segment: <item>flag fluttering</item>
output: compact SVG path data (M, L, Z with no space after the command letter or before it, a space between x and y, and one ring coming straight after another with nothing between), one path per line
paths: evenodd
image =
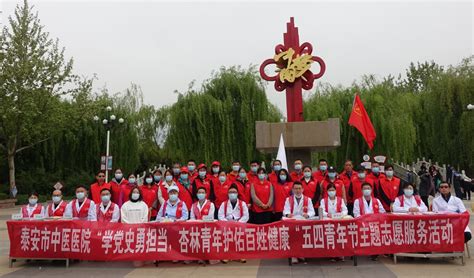
M373 149L373 142L376 138L376 133L371 121L358 94L356 94L354 99L353 106L352 110L350 115L348 124L354 127L361 133L369 147L369 149Z
M288 170L287 162L286 153L283 136L281 133L280 138L279 146L277 156L277 160L280 160L282 165L282 169L284 169Z

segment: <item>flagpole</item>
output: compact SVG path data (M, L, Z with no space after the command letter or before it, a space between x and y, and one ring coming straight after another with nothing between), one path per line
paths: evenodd
M348 158L349 152L349 147L350 139L351 129L349 123L348 126L347 137L346 152L344 160L345 159L346 160L350 158ZM351 111L353 110L355 102L355 100L357 93L356 93L353 98L353 105L351 109ZM349 116L350 118L350 115Z

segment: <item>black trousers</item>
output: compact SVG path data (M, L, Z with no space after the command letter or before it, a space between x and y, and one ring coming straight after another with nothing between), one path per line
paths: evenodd
M255 212L253 213L252 222L254 224L267 224L272 222L274 218L273 213L274 212L258 212L260 213Z
M281 220L283 216L283 212L275 212L273 215L273 222L276 222Z
M471 241L472 236L470 232L464 232L464 241L465 243L469 241L470 239Z
M428 197L430 196L420 196L421 199L428 208L429 206L428 201Z

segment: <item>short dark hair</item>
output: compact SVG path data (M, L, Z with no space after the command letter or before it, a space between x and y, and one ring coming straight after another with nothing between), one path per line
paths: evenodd
M277 160L274 160L272 164L276 163L274 162L280 162L278 163L282 164L281 160L275 159Z
M386 170L390 168L393 170L394 169L393 165L389 164L387 164L384 169Z
M28 198L32 196L35 196L39 198L39 194L35 191L34 191L30 192L30 194L28 196Z
M231 191L229 190L234 189L238 191L238 188L236 184L234 183L232 183L230 187L229 186L228 191Z
M266 173L266 169L262 167L259 167L257 171L257 173L261 172L262 170L265 174Z
M206 192L207 192L206 188L202 186L198 187L196 192L200 190L201 189L202 189Z
M324 162L328 163L327 162L327 160L325 159L319 159L319 163Z
M189 162L187 163L192 162L196 163L197 162L193 159L189 159L188 161Z
M328 190L332 188L336 189L336 187L334 183L329 183L326 188L326 191L330 191Z
M366 185L371 187L372 189L372 185L370 183L366 182L362 183L362 186L361 187L367 186Z
M301 185L302 187L302 183L300 181L296 181L294 182L292 187L294 187L296 185Z
M312 167L308 165L304 165L306 166L303 166L303 171L306 169L310 169L312 172Z
M107 191L110 193L111 193L111 190L108 188L103 188L102 190L101 188L100 194L102 194L102 192Z
M257 160L253 160L249 163L252 164L256 164L260 165L260 162Z
M75 191L80 188L82 188L86 190L87 192L88 190L88 188L84 185L79 185L75 187Z

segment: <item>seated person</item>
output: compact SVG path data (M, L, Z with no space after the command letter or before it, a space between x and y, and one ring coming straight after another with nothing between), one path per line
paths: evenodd
M432 208L433 212L442 213L465 213L466 209L461 199L457 197L451 195L451 185L447 182L442 182L439 187L440 192L441 194L439 196L435 197L432 204ZM471 232L468 225L464 232L464 242L469 241L472 237Z
M339 214L341 217L349 215L348 214L348 210L344 201L343 198L336 196L336 187L333 183L329 183L326 188L327 192L327 196L320 201L320 206L322 209L323 213L323 217L328 218L333 218L335 214Z
M64 216L65 217L82 220L95 221L97 220L96 209L96 205L93 200L87 199L87 190L85 186L81 185L77 186L75 191L76 193L76 198L67 204Z
M204 219L209 220L214 219L214 217L215 207L213 203L207 199L206 198L206 188L204 187L199 187L197 191L196 197L198 201L193 204L191 208L190 219L193 220L202 220Z
M52 203L48 205L46 211L45 210L46 215L44 216L49 217L63 217L67 204L66 202L62 200L62 192L59 190L54 190L52 194Z
M101 198L101 203L97 205L96 212L97 210L97 221L100 222L119 222L120 218L120 209L117 204L116 204L111 201L111 190L107 188L103 188L100 192Z
M359 217L366 214L371 214L386 213L379 199L372 197L372 185L365 181L362 185L362 194L363 196L359 198L354 201L354 206L353 210L354 214L354 217Z
M35 192L32 192L29 196L28 200L28 204L22 207L20 212L21 212L23 220L24 219L33 219L35 215L41 215L42 218L45 215L44 208L41 204L38 204L39 194Z
M166 219L177 220L188 220L188 209L185 203L178 198L179 191L179 187L174 184L169 186L167 190L168 196L168 200L164 202L159 211L157 216L156 221L161 221Z
M315 212L314 207L310 198L304 195L303 194L303 187L301 181L295 181L292 186L292 196L286 198L284 207L283 211L283 215L288 218L303 218L307 219L315 216Z
M236 185L232 184L228 190L228 200L224 201L220 206L218 213L218 219L221 221L237 221L242 223L246 223L249 219L249 213L247 204L243 201L238 198L238 189Z
M392 211L396 213L404 213L427 212L428 210L426 206L419 195L414 195L414 186L408 183L403 186L403 195L397 197L393 204Z

